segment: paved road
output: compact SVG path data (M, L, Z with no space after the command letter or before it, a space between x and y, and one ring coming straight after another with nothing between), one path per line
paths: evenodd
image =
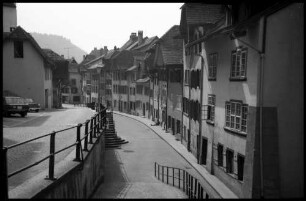
M47 111L42 111L38 113L29 113L24 119L18 115L13 115L7 118L3 118L3 128L4 146L8 146L55 131L74 126L79 123L83 123L93 115L96 111L83 107L76 107L69 105L63 105L65 109L54 109ZM21 146L8 150L8 173L11 173L19 169L37 161L37 160L41 159L49 154L49 148L50 138L46 137ZM48 159L42 163L29 169L22 173L16 175L9 178L9 190L15 187L44 169L48 168ZM76 138L76 128L56 134L56 151L75 142ZM73 147L55 157L56 162L60 161L72 151Z
M119 136L129 141L129 143L122 145L120 149L112 149L106 151L105 174L105 181L98 188L92 198L188 198L181 190L161 182L154 177L154 162L157 162L162 165L177 167L186 170L192 174L197 176L197 173L184 158L180 156L177 152L150 129L142 124L132 119L114 114L115 127Z

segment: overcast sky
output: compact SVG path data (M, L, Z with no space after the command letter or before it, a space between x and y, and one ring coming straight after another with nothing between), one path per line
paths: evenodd
M28 32L34 32L60 35L71 40L70 41L88 53L95 47L100 48L107 45L109 49L113 49L115 45L120 48L128 39L131 33L135 31L138 35L138 30L142 30L144 35L149 37L156 36L160 37L174 25L179 25L180 21L180 8L184 3L85 3L17 3L17 24L22 27Z

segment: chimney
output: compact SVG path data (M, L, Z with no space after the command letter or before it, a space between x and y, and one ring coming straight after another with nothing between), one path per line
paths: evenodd
M114 46L114 50L117 50L117 48L118 47Z
M130 36L130 40L131 38L132 40L136 38L137 38L137 36L135 32L132 32Z
M138 46L142 44L143 42L143 31L139 30L138 33Z
M104 53L106 54L108 51L107 46L104 46Z
M86 55L83 55L83 60L85 60Z
M97 49L98 48L94 47L94 51L97 51Z

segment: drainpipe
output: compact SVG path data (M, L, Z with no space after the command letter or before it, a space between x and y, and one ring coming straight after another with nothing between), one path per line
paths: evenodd
M168 88L169 84L170 74L169 70L170 71L168 67L166 70L167 75L167 79L166 94L166 109L165 113L166 119L166 123L168 126L168 121L167 123L168 119L167 117L168 115L168 110L167 112L168 106L168 94L169 86ZM174 129L172 130L174 131L172 131L175 136L175 134L174 130L176 130ZM175 128L173 126L171 123L172 128Z
M264 62L265 50L266 30L266 16L263 16L261 24L260 23L262 32L261 30L262 37L261 46L261 50L259 50L247 43L238 38L235 37L233 33L232 34L233 37L244 44L256 51L260 56L260 60L259 75L260 75L259 80L259 108L259 134L260 140L259 144L260 156L259 161L260 159L260 197L264 199L264 195L263 178L264 180L263 171L263 98L264 78L263 80L264 74Z

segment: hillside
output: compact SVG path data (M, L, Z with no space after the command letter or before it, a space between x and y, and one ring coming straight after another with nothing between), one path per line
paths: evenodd
M69 39L65 38L62 36L50 34L44 34L33 32L29 34L31 34L40 46L42 48L48 48L60 55L64 55L66 59L67 57L68 59L68 52L67 47L69 47L69 58L74 57L79 64L83 59L83 55L84 55L88 54L83 50L72 43Z

